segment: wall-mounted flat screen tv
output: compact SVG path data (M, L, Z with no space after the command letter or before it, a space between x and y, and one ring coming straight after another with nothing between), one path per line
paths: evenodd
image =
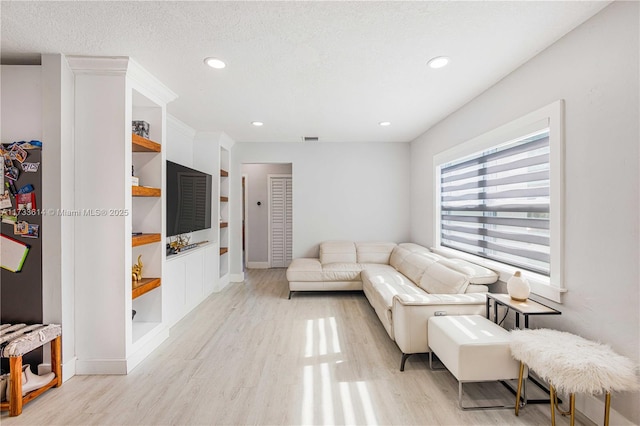
M166 173L166 236L173 236L205 229L211 228L212 180L211 175L167 160Z

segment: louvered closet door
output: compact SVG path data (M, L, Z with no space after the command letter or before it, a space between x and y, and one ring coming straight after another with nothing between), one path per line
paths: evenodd
M274 177L270 178L271 186L270 190L271 194L270 212L271 222L271 244L270 248L271 256L271 267L288 267L292 258L292 182L291 177Z

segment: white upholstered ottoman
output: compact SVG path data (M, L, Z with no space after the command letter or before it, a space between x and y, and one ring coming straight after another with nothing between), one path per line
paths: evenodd
M493 322L479 315L453 315L431 317L428 322L428 330L430 353L430 367L432 363L432 354L435 353L449 371L455 376L459 383L459 405L461 409L481 409L514 408L514 406L493 406L465 407L462 402L463 390L463 382L495 381L518 379L520 364L511 356L510 345L511 337L509 332Z

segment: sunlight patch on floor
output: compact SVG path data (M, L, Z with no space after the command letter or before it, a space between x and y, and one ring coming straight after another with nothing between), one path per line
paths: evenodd
M348 369L342 356L337 322L335 317L308 319L305 325L305 336L304 355L311 363L303 367L303 389L301 413L301 424L307 425L314 424L363 424L374 425L378 424L370 394L365 381L337 381L335 375L338 365Z

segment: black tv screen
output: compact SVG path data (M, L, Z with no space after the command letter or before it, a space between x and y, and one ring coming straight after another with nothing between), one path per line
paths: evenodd
M212 179L211 175L167 160L166 173L166 236L173 236L194 231L211 228Z

